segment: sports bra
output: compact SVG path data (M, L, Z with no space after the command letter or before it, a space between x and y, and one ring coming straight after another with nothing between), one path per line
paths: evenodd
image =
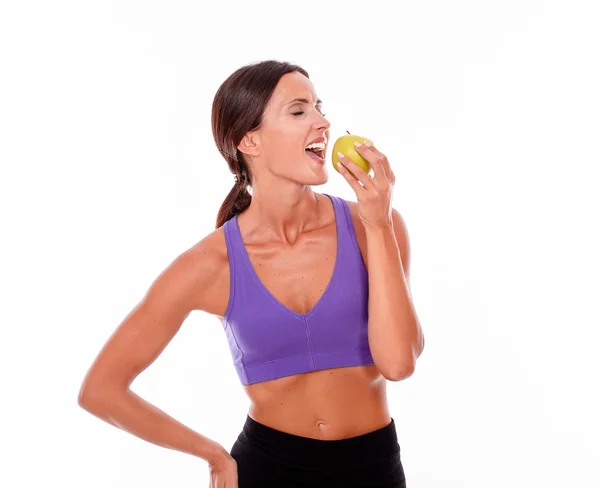
M362 259L348 205L344 199L324 194L332 200L337 230L337 254L331 279L317 303L306 313L300 314L284 305L272 295L259 278L252 265L240 232L237 215L224 224L224 231L230 268L230 293L227 308L223 318L223 326L231 352L234 366L242 384L247 385L297 374L332 368L374 364L368 341L368 274Z

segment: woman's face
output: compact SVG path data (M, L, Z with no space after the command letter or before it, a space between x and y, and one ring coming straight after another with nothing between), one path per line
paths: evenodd
M274 176L305 185L321 185L327 181L327 163L321 163L312 158L305 149L315 138L324 137L326 146L329 141L329 130L330 124L323 114L322 108L311 81L299 72L292 72L284 75L280 80L266 108L261 128L251 135L250 145L245 145L243 140L239 150L251 156L255 182L264 178L271 181ZM294 99L305 99L305 102Z

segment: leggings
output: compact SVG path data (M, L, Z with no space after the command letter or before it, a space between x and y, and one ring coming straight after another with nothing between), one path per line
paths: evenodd
M239 488L369 488L406 488L405 476L400 457L400 447L398 442L394 419L386 427L358 436L337 440L322 440L298 436L277 430L260 423L248 416L242 430L230 451L231 456L236 460L238 469L238 484Z

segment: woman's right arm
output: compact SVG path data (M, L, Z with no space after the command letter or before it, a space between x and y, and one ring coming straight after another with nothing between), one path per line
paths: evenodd
M207 461L210 465L231 463L231 458L224 447L187 427L134 393L130 387L135 378L155 360L172 339L192 310L202 309L202 303L208 293L207 289L218 274L222 263L211 249L209 239L205 238L194 247L178 256L155 280L143 298L125 318L103 347L87 373L80 390L78 400L80 406L97 417L113 425L153 444L191 454Z

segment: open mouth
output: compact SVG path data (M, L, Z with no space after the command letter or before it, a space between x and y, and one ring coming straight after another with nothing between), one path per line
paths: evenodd
M325 160L325 150L316 148L318 149L305 149L305 151L308 155L310 157L314 160L322 164Z

